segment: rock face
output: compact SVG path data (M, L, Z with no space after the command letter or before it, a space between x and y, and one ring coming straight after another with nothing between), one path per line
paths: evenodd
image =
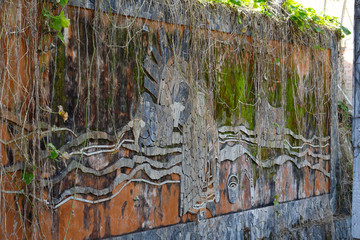
M65 123L61 117L42 110L40 118L50 126L56 126L49 136L39 139L55 146L59 155L57 161L49 160L49 148L42 149L36 170L36 198L40 203L42 213L38 223L47 239L69 238L170 239L213 239L304 238L325 239L338 236L349 238L348 219L334 220L329 201L331 195L332 157L331 105L337 102L330 97L334 68L330 61L334 48L322 50L280 38L269 39L263 31L267 24L256 23L257 28L251 28L250 19L246 26L236 26L233 13L213 16L210 11L221 13L226 8L210 9L199 21L205 27L194 30L190 16L180 8L182 3L176 3L176 15L165 3L153 2L105 1L98 5L91 1L73 1L66 9L71 22L70 28L64 31L65 45L59 42L47 60L44 92L47 92L42 109L61 107L69 114ZM15 173L29 168L21 159L9 161L13 149L9 148L3 162L5 172Z

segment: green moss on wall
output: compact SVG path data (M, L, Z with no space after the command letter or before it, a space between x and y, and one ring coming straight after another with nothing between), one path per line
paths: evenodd
M65 82L64 84L65 78L66 69L65 62L65 48L63 44L58 44L57 48L56 65L56 71L55 76L54 89L52 109L56 110L58 105L66 106L67 96L64 94L66 93L65 86Z
M292 77L288 77L287 79L286 90L286 127L293 131L293 132L298 133L301 131L302 124L302 120L305 115L305 108L298 103L296 98L297 96L297 85L299 81L299 77L297 74L293 74Z
M216 77L216 92L215 94L217 99L216 112L217 120L228 125L235 124L233 117L243 119L240 124L244 124L251 129L254 129L255 123L255 108L254 103L256 98L255 93L255 85L253 79L253 73L251 69L243 63L239 61L226 60L221 69L221 71L218 71Z
M258 169L258 167L254 161L252 164L252 168L254 172L254 173L253 177L254 175L253 181L254 179L254 186L256 186L257 179L258 179L260 175Z
M282 87L281 82L282 76L282 72L280 63L278 59L275 59L274 61L267 64L267 69L268 67L270 73L266 74L266 79L263 80L263 88L265 89L265 93L267 97L269 104L274 107L281 107L282 99Z
M55 63L56 67L55 77L53 85L53 97L51 107L54 112L58 111L58 106L61 105L66 109L68 103L68 99L66 86L65 79L66 70L65 47L63 44L57 44L57 52L56 59ZM57 138L52 140L52 143L57 146L61 146L61 145L65 144L65 138L66 134L62 131L57 137ZM57 121L61 119L58 115L52 115L53 121ZM64 124L62 120L57 124L60 125ZM51 123L54 124L54 122Z

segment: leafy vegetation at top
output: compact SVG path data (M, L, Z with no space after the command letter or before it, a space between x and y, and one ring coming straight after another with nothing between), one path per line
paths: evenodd
M208 0L211 2L215 2L224 4L232 6L245 7L250 8L261 13L266 15L271 18L275 18L279 20L284 21L290 20L303 32L304 28L311 29L318 33L322 33L322 27L326 27L331 29L335 29L340 35L342 38L346 35L352 34L351 32L339 22L337 17L333 17L326 15L323 13L319 14L312 8L305 8L299 3L293 0L285 0L281 6L283 15L280 17L276 16L276 13L274 8L274 4L269 4L267 0ZM240 24L242 19L239 19Z
M323 26L337 29L341 34L341 38L352 33L346 28L347 27L342 26L337 17L332 17L328 15L323 14L319 14L312 8L305 8L300 4L292 0L287 0L284 4L285 9L288 13L291 20L292 20L302 31L304 27L309 28L313 28L317 32L322 32L318 26ZM310 24L313 23L313 25Z
M59 15L54 15L52 12L45 8L43 8L42 15L47 18L49 19L49 27L53 30L57 32L57 35L60 40L64 43L64 38L61 31L62 31L62 28L66 28L69 27L70 21L70 19L66 18L64 14L64 12L62 9ZM66 5L68 2L68 0L58 0L55 2L59 3L62 8L63 9Z

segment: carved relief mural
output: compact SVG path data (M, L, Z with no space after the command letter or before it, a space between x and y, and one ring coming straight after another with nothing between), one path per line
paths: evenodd
M69 237L108 237L213 217L270 205L276 200L281 203L329 193L330 184L329 75L329 51L323 51L321 57L316 57L315 50L300 46L270 41L264 45L273 52L262 51L263 43L242 35L233 36L208 32L195 33L188 27L173 27L153 21L137 21L130 32L119 27L109 35L103 34L110 30L111 21L97 22L100 26L92 26L95 16L83 10L74 8L69 10L70 17L81 11L79 18L65 34L66 46L58 46L50 61L50 65L62 66L61 73L49 69L47 92L52 92L43 103L54 109L60 105L69 113L67 121L43 110L41 117L54 130L39 141L44 145L39 152L42 161L46 161L46 167L36 170L36 182L43 191L33 198L43 205L44 216L40 224L46 229L44 235L62 238L69 227ZM20 161L4 161L4 171L14 173L28 169L27 163ZM315 65L303 65L294 57L302 53ZM53 143L58 154L55 161L49 161L51 154L47 143ZM194 49L195 41L204 44L199 54ZM210 42L201 42L200 35L205 33ZM76 224L65 225L70 217ZM47 222L51 222L51 228L45 227ZM129 23L123 19L120 23ZM78 36L85 41L78 41Z

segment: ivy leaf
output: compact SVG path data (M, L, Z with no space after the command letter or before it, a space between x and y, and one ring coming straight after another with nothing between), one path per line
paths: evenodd
M321 33L322 31L319 27L315 26L313 28L317 33Z
M343 31L345 35L350 35L351 33L349 29L341 25L341 30Z
M28 185L31 183L34 178L34 174L31 172L24 172L22 175L22 180Z
M58 156L58 153L54 151L50 151L50 159L51 159L55 160Z
M241 1L237 0L229 0L229 2L235 5L240 6L241 6Z
M68 2L68 0L57 0L57 1L63 8Z
M49 145L47 146L53 150L57 150L55 146L51 143L46 144Z
M316 48L314 49L321 50L325 50L323 48L318 45L314 47Z
M320 21L320 20L319 16L316 16L316 15L312 17L312 19L314 22L319 21Z
M48 143L48 147L50 148L50 154L49 158L55 160L59 155L58 151L55 146L51 143Z
M51 15L49 10L45 8L42 9L42 15L45 17L50 18L53 16Z
M306 8L307 11L311 13L316 13L316 11L312 8Z
M302 19L306 19L308 16L307 12L301 9L298 11L298 16Z
M272 18L273 16L273 14L267 11L264 11L264 12L268 17Z
M59 16L51 16L51 23L50 27L59 32L61 31L63 27L66 28L70 25L70 19L66 18L64 14L64 11L61 11Z
M69 27L70 23L70 19L66 18L64 14L64 11L61 11L60 15L59 15L61 23L61 26L65 28Z
M61 31L62 27L61 25L61 21L59 17L60 16L52 16L51 18L51 22L50 27L55 30L57 31Z

